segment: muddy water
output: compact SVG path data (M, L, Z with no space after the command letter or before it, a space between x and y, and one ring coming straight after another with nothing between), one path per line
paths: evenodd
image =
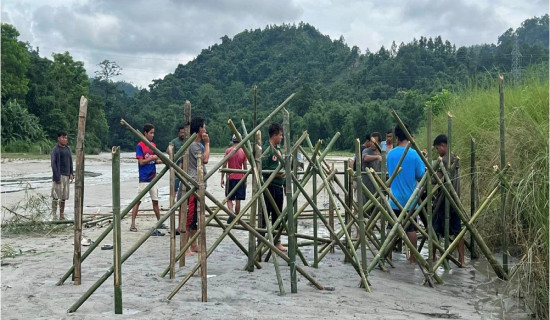
M484 258L473 261L467 261L468 267L464 269L453 267L449 271L439 268L438 273L444 281L444 285L437 285L434 290L440 290L470 300L482 319L531 319L530 312L518 296L513 284L499 280ZM16 160L2 159L1 170L1 205L10 209L23 202L30 195L43 195L48 202L51 185L51 170L48 160ZM84 214L111 212L111 184L112 177L111 154L105 153L95 156L86 156L85 169ZM130 203L136 195L137 181L137 164L133 153L121 153L121 203L123 207ZM159 183L159 202L163 210L168 209L169 187L169 178L166 174ZM216 171L209 181L207 190L220 200L224 198L224 191L220 185L220 174ZM393 257L397 268L389 271L397 276L404 266L408 267L403 254L395 253ZM298 233L312 235L311 219L300 219L298 225ZM71 187L71 197L67 204L66 214L70 220L74 211L74 183ZM318 194L317 200L320 208L327 208L329 201L328 194L323 191ZM332 157L328 159L329 165L333 163L339 172L343 172L343 157ZM219 154L213 154L207 168L209 172L223 157ZM402 281L413 281L419 284L422 280L422 273L415 273L413 277L404 277ZM329 233L319 220L319 236L328 238ZM139 209L150 210L152 206L147 196ZM312 246L300 248L306 256L312 257ZM11 214L2 208L2 221L9 219ZM310 182L306 187L307 192L312 193L312 184ZM301 197L298 201L299 208L306 201ZM246 199L250 199L251 191L248 187ZM429 254L425 248L422 253L426 259ZM157 172L161 171L163 165L158 165ZM436 317L440 316L426 314L423 316ZM338 229L338 220L334 222ZM370 252L368 258L372 259ZM459 314L455 318L461 318Z

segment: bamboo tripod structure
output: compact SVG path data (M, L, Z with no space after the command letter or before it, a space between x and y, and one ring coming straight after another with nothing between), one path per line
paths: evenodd
M359 286L370 292L368 274L377 266L386 271L386 263L393 265L386 255L396 240L403 240L416 259L425 277L425 283L433 286L434 280L443 283L435 271L445 261L458 262L449 254L468 230L499 277L506 279L507 275L496 261L472 223L484 210L497 191L491 193L469 219L450 183L450 179L444 167L440 169L445 173L443 179L438 178L433 167L421 153L418 147L395 112L393 116L406 133L411 143L408 147L416 149L428 170L409 202L414 205L417 195L426 183L431 185L431 178L436 182L431 191L441 190L449 203L459 214L465 227L448 248L432 242L442 255L435 265L426 261L417 248L411 244L404 230L411 223L416 224L415 216L424 213L431 202L418 200L417 210L407 215L405 208L398 219L386 200L391 195L389 188L399 169L386 181L384 169L381 175L368 171L361 173L358 167L339 173L324 160L341 133L336 133L323 151L321 141L313 145L306 132L291 145L288 112L283 108L292 99L293 94L252 130L249 133L242 122L243 134L238 131L232 121L227 122L239 141L236 147L206 174L202 174L202 161L198 161L199 177L196 181L177 165L177 159L185 153L196 135L192 135L175 155L167 156L150 144L144 136L121 119L121 124L152 149L166 166L152 182L120 214L120 219L126 215L134 205L169 169L171 173L170 189L174 193L173 176L179 176L185 191L177 201L171 196L169 209L151 230L145 234L123 255L118 254L115 263L67 312L75 312L111 274L116 271L115 286L120 292L115 301L116 310L121 312L120 267L151 235L156 228L170 218L171 238L169 266L160 274L164 277L169 273L172 280L175 276L175 264L185 258L185 252L196 239L200 239L200 257L198 262L167 296L171 300L193 275L200 269L202 301L207 302L207 259L228 235L248 259L244 269L251 272L256 268L262 268L260 256L267 253L266 262L271 256L281 295L285 294L279 263L280 258L288 264L290 272L291 293L297 293L297 272L320 290L326 289L306 272L296 261L297 256L307 267L308 261L299 248L303 245L314 245L313 266L317 267L320 261L337 245L359 276ZM251 174L253 181L252 198L236 216L225 205L238 186L227 195L221 202L204 188L206 182L239 148L243 148L250 164L241 183ZM261 140L260 131L278 112L283 112L285 141L284 157L275 153L279 162L278 168L270 172L270 177L263 182L261 175L269 172L261 169ZM199 231L175 253L175 212L183 206L193 193L198 199ZM256 214L267 214L264 196L278 209L266 187L283 168L286 175L286 204L274 224L266 217L266 229L256 227ZM313 235L300 234L296 232L297 221L307 208L312 208ZM310 163L300 175L291 169L291 163L299 150ZM328 193L331 214L328 220L317 204L317 197L321 191ZM206 226L215 226L223 229L222 233L214 242L210 248L206 247ZM234 228L249 231L248 250L231 232ZM288 255L275 247L275 237L288 236ZM91 245L82 257L82 261L93 251L111 230L111 226ZM366 174L376 188L374 194L361 183L361 174ZM329 239L317 236L319 219L329 233ZM229 224L223 223L217 215L221 210L235 219ZM356 180L358 188L357 201L352 200L351 179ZM120 223L116 222L115 247L120 245ZM431 241L433 230L419 228L419 232ZM352 225L359 229L358 239L351 239L350 232ZM59 280L58 285L62 284L74 271L74 266ZM207 197L217 206L214 210L205 206ZM313 186L313 194L306 192L305 187L311 179ZM298 208L297 201L301 196L306 202ZM367 263L367 249L371 252L373 259ZM391 230L385 235L385 222L391 226ZM507 168L503 168L496 174L503 176ZM298 239L304 239L310 242L298 244ZM368 201L363 203L362 194L367 195ZM363 214L372 208L370 217ZM344 183L340 182L339 175L344 175ZM356 141L356 154L360 151ZM235 172L229 168L223 172ZM248 213L248 220L242 219Z

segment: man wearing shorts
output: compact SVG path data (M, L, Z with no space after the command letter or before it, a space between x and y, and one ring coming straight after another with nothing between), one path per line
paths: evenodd
M58 134L58 144L51 150L51 166L53 174L53 181L51 193L52 199L52 216L54 220L56 219L57 205L59 202L59 220L65 220L64 212L65 206L65 202L69 197L69 184L74 179L73 170L72 154L68 145L68 139L66 131L60 131Z
M241 200L245 200L246 194L246 179L235 191L229 199L227 203L229 209L237 215L240 213L240 204ZM227 167L231 169L240 169L247 170L247 158L242 148L239 148L228 160L223 167ZM244 173L228 173L228 185L226 189L226 196L230 193L244 176ZM226 149L225 154L226 156L238 145L238 140L234 134L232 137L233 146ZM221 178L221 187L224 188L225 179L225 175L222 171ZM226 223L230 224L233 220L233 217L229 217ZM233 201L235 201L235 208L233 205Z
M143 191L156 176L156 163L163 163L154 152L142 140L137 144L136 151L136 157L138 161L139 181L138 190L138 194ZM155 184L149 191L149 194L151 198L154 212L158 221L160 218L160 212L158 204L158 190ZM143 129L143 133L146 138L152 145L156 147L156 143L152 142L155 132L154 126L148 122ZM130 231L137 232L137 229L135 223L141 201L141 198L133 208L132 214ZM152 236L162 236L165 234L156 229ZM163 224L159 229L166 229L167 227Z

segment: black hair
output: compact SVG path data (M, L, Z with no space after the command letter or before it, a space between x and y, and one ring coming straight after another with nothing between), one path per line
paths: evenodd
M370 141L371 139L371 134L367 134L365 137L365 141Z
M66 136L67 136L67 132L65 131L59 131L57 136L59 137Z
M283 129L281 125L277 123L272 123L269 127L268 131L269 135L270 138L278 133L283 131Z
M185 126L182 125L178 127L178 132L181 130L185 129Z
M448 142L447 136L444 134L439 134L435 139L433 143L433 146L437 146L443 144L447 144Z
M204 127L205 121L205 119L199 116L199 117L192 118L190 125L190 130L191 134L199 132L200 128Z
M386 131L386 135L387 134L393 133L393 129L390 129Z
M146 133L152 130L153 128L154 130L154 126L150 123L146 123L143 128L143 132Z
M395 129L394 130L397 137L398 141L408 140L407 137L404 132L399 125L396 125ZM405 124L406 131L407 130L410 134L410 130L409 127Z
M371 138L373 138L378 137L378 141L381 141L381 136L379 132L374 132L372 133L371 134Z

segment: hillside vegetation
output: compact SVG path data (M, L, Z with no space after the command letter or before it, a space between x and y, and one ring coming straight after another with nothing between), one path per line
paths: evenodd
M182 123L183 103L187 100L192 102L194 116L206 116L213 147L225 147L231 135L226 121L230 118L239 123L243 118L248 128L252 127L253 107L253 86L258 85L258 121L293 93L297 94L288 107L291 114L291 133L295 138L307 129L312 140L331 138L338 130L343 134L334 147L338 150L351 150L354 139L372 131L385 131L393 125L389 111L395 108L414 131L418 128L426 101L439 94L460 91L474 77L493 76L499 73L509 73L512 65L511 54L516 33L522 58L521 69L548 62L548 15L525 20L516 30L511 28L495 38L498 44L483 44L459 48L441 37L413 39L408 43L394 44L390 47L362 53L357 47L350 48L343 38L331 39L309 24L268 26L263 29L245 30L231 38L223 36L221 42L203 50L193 61L176 67L174 72L161 79L154 79L148 89L133 89L129 84L115 82L122 69L113 61L97 62L100 69L92 79L87 76L82 62L73 60L69 52L53 54L52 60L40 56L38 50L18 40L19 33L13 26L2 24L2 108L11 111L2 115L2 127L11 130L2 134L3 151L23 151L54 140L59 129L66 129L72 137L76 136L78 104L81 94L89 99L86 151L97 152L118 145L127 150L134 150L135 137L118 124L122 117L139 130L148 121L157 127L155 141L162 150L175 135L177 127ZM27 125L19 127L8 126L15 118Z

